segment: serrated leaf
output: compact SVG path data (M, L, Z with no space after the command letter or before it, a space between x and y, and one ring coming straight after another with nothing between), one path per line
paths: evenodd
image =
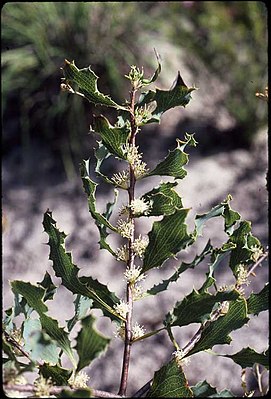
M94 323L96 319L90 315L81 320L82 329L80 330L76 339L77 344L76 344L75 348L77 351L79 357L79 361L77 367L77 371L79 371L88 365L103 352L104 352L109 344L110 340L109 338L105 337L94 328Z
M46 363L42 364L44 365L39 366L39 372L43 377L47 379L51 378L52 381L55 385L62 386L68 385L68 381L72 373L72 370L63 368L58 365L53 366Z
M151 171L144 176L144 178L150 176L158 175L163 176L170 176L176 179L182 179L187 175L187 171L182 167L187 164L189 159L188 154L184 152L185 147L188 145L196 146L196 142L193 137L193 135L186 134L184 142L177 138L177 147L173 151L169 151L168 156L161 162Z
M155 53L158 65L157 68L154 73L151 77L152 78L144 78L141 80L142 86L148 85L154 82L155 82L159 75L161 71L161 65L160 60L158 55L155 50Z
M217 392L216 388L213 387L205 380L198 383L194 386L191 386L191 390L193 391L193 395L196 397L210 397L210 395L214 394L218 393Z
M119 109L127 109L121 106L116 103L107 95L102 94L97 88L97 84L98 76L91 70L90 66L86 68L80 69L77 68L73 60L71 63L67 60L65 60L65 64L62 69L64 74L63 83L69 91L75 94L78 94L86 98L87 100L95 105L102 105ZM79 91L77 91L74 87L74 85L78 85Z
M242 367L242 369L246 368L247 367L251 367L256 363L260 364L269 369L269 353L267 352L259 353L255 351L255 350L248 347L244 348L240 351L232 355L219 355L225 357L230 358L236 363Z
M79 269L72 261L71 254L65 252L64 243L66 237L65 233L61 232L57 229L55 220L52 217L52 213L48 210L44 215L43 225L45 230L49 237L50 254L49 259L53 261L53 268L57 277L61 277L63 285L73 293L82 295L92 299L94 301L92 306L102 310L104 314L105 314L113 320L119 320L121 318L111 306L118 303L119 301L115 294L109 291L107 287L98 281L88 277L86 281L82 277L78 278Z
M146 396L147 397L157 397L155 398L164 397L172 398L189 397L193 397L193 392L189 387L185 376L181 367L179 367L174 358L170 362L165 365L159 370L155 372L152 384L150 389Z
M267 283L261 291L257 294L252 293L247 300L248 312L248 314L252 314L257 315L261 312L269 309L269 283Z
M170 326L182 326L187 325L191 323L202 323L211 312L215 304L219 302L227 301L231 301L237 299L240 295L236 290L220 292L217 292L214 296L207 292L199 292L193 289L192 293L186 296L181 302L177 302L173 309L170 313L170 318L168 314L166 317L170 322Z
M97 225L100 235L100 239L99 243L101 249L105 249L109 251L115 257L115 253L106 241L106 238L108 235L106 228L108 228L116 233L117 230L109 221L104 215L97 212L96 207L96 199L95 195L98 184L91 180L88 174L89 165L89 161L83 161L81 164L81 176L85 192L87 195L89 212L95 221L96 226ZM117 198L118 193L115 189L115 196L114 201L109 205L111 206L115 205Z
M39 285L45 289L45 292L44 301L48 300L52 300L57 288L53 283L51 277L47 271L46 271L45 275L42 281L37 283Z
M81 177L83 182L83 186L88 198L89 211L94 219L96 220L99 225L103 225L116 232L117 230L105 217L96 210L96 199L95 195L98 184L91 180L88 174L88 169L89 169L88 165L89 161L83 161L81 165Z
M71 331L74 326L76 323L78 321L84 317L85 317L89 309L92 308L93 302L93 300L87 297L78 294L74 302L75 309L75 313L73 317L69 320L67 320L67 325L68 331Z
M142 269L142 273L143 273L152 268L161 266L167 259L177 254L180 250L185 248L188 244L192 242L191 236L187 232L187 226L184 222L188 213L189 209L183 209L176 211L173 215L166 216L160 221L154 222L152 229L149 233L149 243L145 251Z
M188 263L182 262L180 266L179 266L174 274L169 278L163 281L157 285L155 285L150 289L147 292L148 295L154 295L158 294L158 293L166 290L171 282L176 282L181 274L186 270L189 268L193 268L197 266L207 255L211 253L212 249L212 244L211 246L210 241L208 241L208 242L203 250L200 255L196 255L196 256L192 262Z
M241 221L239 226L232 234L229 239L230 242L235 244L236 246L231 252L230 260L229 265L235 276L237 269L240 264L248 264L253 262L253 257L254 251L250 248L254 246L261 248L260 241L255 237L251 233L251 222L244 220L246 221Z
M157 88L156 90L149 90L148 92L142 93L136 106L138 107L142 107L154 101L156 102L156 108L152 112L147 123L160 122L161 117L164 112L177 106L181 106L185 107L189 102L191 98L191 94L189 94L197 88L193 87L190 88L186 86L181 77L179 72L176 81L173 86L170 90L161 90Z
M215 345L220 344L228 344L231 342L231 338L228 334L233 331L240 328L250 320L247 316L247 305L245 299L238 299L230 303L229 309L226 314L221 316L216 320L211 323L204 329L199 340L192 349L188 353L189 356L203 350L210 349Z
M211 261L209 265L209 272L208 276L211 277L215 276L214 275L214 273L217 268L221 263L229 254L232 249L236 247L236 244L230 242L222 245L221 248L215 249L213 251L211 255Z
M168 182L166 183L162 183L157 187L143 195L143 196L140 198L146 202L150 202L151 206L151 209L147 216L152 216L169 215L173 213L178 209L184 208L183 207L181 198L173 188L177 185L177 182Z
M223 216L224 218L224 229L227 234L231 233L234 225L241 217L239 213L234 211L230 208L229 201L231 200L231 196L229 195L226 200L214 207L208 212L204 214L196 215L195 222L195 232L194 230L195 237L202 235L202 231L204 226L207 221L214 217Z
M205 379L204 381L200 382L191 388L195 397L206 397L210 398L221 397L234 397L234 396L230 391L225 389L225 390L219 392L218 393L216 388L212 387Z
M28 303L39 315L42 328L52 339L56 341L58 345L67 355L74 364L76 364L71 348L69 339L67 334L63 328L59 327L57 321L51 318L45 314L48 310L47 306L43 303L45 291L42 287L35 286L27 282L13 280L11 283L11 285L13 292L16 292L23 296Z
M40 322L38 319L34 319L28 318L23 323L23 336L25 344L23 349L29 352L32 360L41 360L50 363L57 363L59 359L60 348L58 348L55 342L51 340L49 336L42 331L42 327Z
M108 150L111 154L121 159L127 159L124 151L124 147L127 143L130 132L130 129L125 125L121 127L112 126L109 122L105 117L101 115L102 116L94 116L93 127L94 132L100 135L103 144Z

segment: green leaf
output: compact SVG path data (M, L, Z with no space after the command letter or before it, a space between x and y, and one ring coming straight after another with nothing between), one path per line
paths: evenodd
M96 319L90 315L81 320L82 327L78 334L77 339L76 337L77 344L75 348L79 356L79 360L77 368L77 371L79 371L90 364L92 360L96 358L104 351L105 351L111 339L105 337L94 328L93 325Z
M150 90L144 93L142 93L136 106L139 107L143 107L155 101L156 105L155 109L153 110L149 119L147 123L160 122L161 117L164 112L177 106L181 106L185 107L189 102L191 98L191 94L189 94L197 88L193 87L190 88L186 86L181 77L179 72L175 83L174 81L173 87L169 90L161 90L157 88L156 90Z
M189 387L185 376L181 367L179 368L174 358L170 362L165 365L159 370L155 372L152 384L150 389L146 396L147 397L157 397L155 398L164 397L172 398L189 397L193 397L193 392Z
M154 285L152 288L147 291L147 295L155 295L158 293L166 290L171 282L176 282L181 274L186 270L189 268L193 268L197 266L207 255L211 253L212 249L212 247L210 243L210 241L208 241L208 242L203 250L200 255L196 255L196 256L192 262L188 263L182 262L180 266L178 267L176 271L172 276L158 284L159 285Z
M45 275L42 281L37 283L39 285L45 289L45 292L44 301L48 300L52 300L57 288L53 283L51 277L47 271L46 271Z
M63 389L58 396L60 398L89 398L94 397L90 388L80 388L82 389L71 390Z
M47 379L51 378L52 381L55 385L62 386L68 385L68 381L72 373L72 370L63 368L58 365L53 366L46 363L42 364L44 365L39 366L39 372L43 377Z
M140 198L146 202L150 202L152 206L148 216L152 216L169 215L173 213L177 210L183 208L182 201L181 197L177 193L173 188L177 185L177 182L168 182L166 183L162 183L157 187L143 195L143 196Z
M231 301L236 299L241 295L235 290L229 291L217 292L214 296L207 292L199 292L193 289L192 293L186 296L181 302L177 302L173 310L166 316L166 320L170 320L170 326L182 326L187 325L191 323L202 323L211 312L215 304L219 302L227 301Z
M83 182L83 186L88 198L88 202L89 210L92 216L98 224L99 225L103 225L116 232L117 230L107 219L96 210L96 200L95 195L98 184L91 180L88 174L89 166L89 161L83 161L81 165L81 177Z
M174 150L169 152L168 156L161 162L151 171L144 176L145 177L157 175L166 176L171 176L177 179L182 179L187 175L187 171L182 167L188 163L188 154L184 152L185 147L188 145L196 146L196 142L193 137L193 136L186 133L185 137L185 141L181 141L180 139L177 139L177 146Z
M229 201L233 198L229 195L226 200L214 207L208 212L200 215L196 215L195 222L195 229L194 233L195 237L202 235L202 231L204 226L207 221L214 217L221 216L225 217L224 218L225 233L230 234L232 231L234 225L240 218L240 214L234 211L230 208Z
M234 397L234 395L228 390L224 390L220 392L217 392L217 389L213 387L205 380L200 382L191 388L195 397L208 397L212 398L217 397Z
M113 308L114 304L119 303L119 300L114 293L110 292L106 286L93 279L89 276L85 282L82 277L78 278L78 274L79 270L77 266L73 264L71 254L65 252L64 243L66 237L65 233L59 231L56 227L56 222L52 217L52 213L48 210L44 215L43 225L45 230L49 237L50 254L49 259L53 261L53 268L57 277L61 277L63 285L74 294L80 294L93 300L93 306L102 310L104 314L105 314L113 320L117 320L122 319L115 311Z
M215 394L217 393L216 388L212 387L206 380L204 380L191 387L194 396L197 397L210 397L210 395Z
M117 190L114 191L115 196L113 202L108 204L108 209L105 214L100 214L96 209L96 199L95 195L98 184L91 180L88 174L89 166L89 160L81 162L81 176L85 193L87 194L89 211L94 220L98 228L100 235L100 239L99 243L101 249L105 249L109 251L115 257L115 253L106 241L106 237L108 236L107 229L108 228L116 233L117 229L109 222L108 218L111 216L112 209L115 204L117 200L118 194Z
M149 243L146 249L143 262L142 273L143 273L152 268L161 266L164 261L178 253L180 250L185 248L192 240L189 234L187 234L187 227L184 222L189 210L187 209L176 210L174 214L165 217L160 221L154 222L152 229L149 233Z
M252 293L249 297L247 301L248 310L248 314L252 314L257 315L261 312L269 309L269 283L267 283L261 291L257 294Z
M25 344L24 349L29 352L32 360L41 360L50 363L57 363L59 359L59 354L60 350L57 346L55 342L51 340L49 336L42 331L42 327L40 322L38 319L34 319L28 318L23 323L23 336Z
M191 350L188 354L189 356L203 350L210 349L215 345L220 344L228 344L231 342L231 338L228 334L232 331L240 328L250 320L247 316L247 305L245 299L239 299L231 302L227 314L221 316L216 320L209 324L203 331L199 340Z
M236 247L236 244L229 242L222 245L221 248L215 249L213 251L211 255L211 261L209 265L209 272L208 276L211 277L215 276L214 275L214 273L217 268L221 263L229 254L232 249Z
M232 355L219 355L221 356L230 358L236 363L242 367L242 369L246 368L247 367L251 367L256 363L260 364L269 369L269 353L267 352L259 353L255 351L255 350L248 347L244 348L240 351L239 352Z
M98 76L91 70L90 65L88 68L78 69L75 64L74 61L70 62L67 60L65 60L65 64L62 69L64 74L63 83L62 87L66 85L66 89L71 92L82 96L95 105L100 105L122 109L126 110L126 108L119 105L114 102L110 97L99 92L97 85ZM74 84L78 86L80 91L77 91L73 88Z
M122 127L114 126L113 127L105 117L101 115L102 116L94 116L93 129L96 133L100 135L103 144L108 150L111 154L121 159L126 159L126 154L125 156L124 148L127 143L130 132L130 129L125 125Z
M73 317L69 320L67 320L67 325L68 331L71 331L77 321L81 320L84 316L85 317L89 309L92 308L93 304L93 300L87 297L81 296L83 295L78 294L74 302L75 308L75 313Z
M251 248L255 246L260 248L261 246L260 241L256 237L252 236L251 231L251 222L247 221L241 221L239 226L233 233L229 238L229 242L234 243L236 246L231 252L230 260L229 265L235 275L236 275L237 269L240 264L248 264L253 262L253 258L254 252Z
M13 292L16 292L23 296L27 302L39 315L42 328L52 339L56 341L58 345L67 355L74 364L76 364L71 348L69 339L67 334L63 328L59 327L57 321L44 314L48 311L47 306L43 303L45 293L44 289L40 287L32 285L27 282L13 280L11 284Z
M159 75L161 71L161 65L160 60L158 55L155 50L155 53L158 64L158 66L156 70L152 76L148 79L141 79L142 86L144 85L148 85L154 82L155 82Z

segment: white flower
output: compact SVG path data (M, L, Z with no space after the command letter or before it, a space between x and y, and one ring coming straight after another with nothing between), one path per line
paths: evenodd
M134 215L147 215L149 214L151 209L151 205L150 202L146 202L142 199L138 199L140 198L133 200L132 199L130 206L131 209Z
M121 246L123 247L117 248L116 253L116 258L118 261L122 261L127 263L129 258L129 254L128 249L126 245Z
M51 377L50 377L47 379L41 375L34 381L35 391L35 396L40 397L50 397L50 388L53 386Z
M87 388L87 381L89 380L89 376L83 371L80 371L78 374L74 375L74 374L69 378L68 383L72 388Z
M120 235L125 238L131 238L132 235L134 230L134 225L132 221L125 221L120 219L117 223L117 228Z
M179 349L181 350L177 350L172 353L172 355L174 355L178 366L181 367L185 365L189 364L190 360L191 359L183 359L183 358L185 355L183 351L183 350Z
M132 285L132 292L133 300L136 301L140 299L144 296L144 292L142 286L134 285Z
M127 313L129 312L130 308L129 304L125 302L122 299L119 304L115 305L114 304L114 308L118 314L124 318L125 318Z
M137 339L141 337L145 334L145 328L142 326L141 326L136 322L132 329L132 338L133 340Z
M248 272L244 265L243 264L239 264L236 270L237 277L236 275L237 285L248 285L251 283L248 280Z
M134 284L135 282L143 280L145 277L145 275L141 273L142 268L138 266L133 265L129 268L128 266L124 274L125 279L131 284Z
M146 174L148 170L146 167L146 163L145 163L141 160L142 156L142 154L138 152L138 147L131 145L127 145L124 149L124 151L127 155L127 160L128 162L133 168L136 179L140 179L141 178Z
M252 246L251 246L250 250L252 251L251 258L255 263L263 253L263 249L260 246L254 245Z
M129 172L126 170L123 171L115 174L114 174L111 179L115 185L124 189L128 189L129 185Z
M139 237L133 241L132 248L135 254L141 258L142 258L148 245L149 241L147 237L142 237L140 234Z

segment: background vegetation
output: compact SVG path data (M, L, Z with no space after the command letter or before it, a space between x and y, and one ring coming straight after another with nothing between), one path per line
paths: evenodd
M201 2L185 1L180 2L38 2L6 3L2 9L2 108L4 156L16 151L19 166L30 158L36 145L49 147L68 177L73 177L86 146L86 133L91 120L91 110L89 104L72 96L60 95L61 69L64 59L76 60L80 69L90 64L100 77L99 83L101 90L110 93L115 100L120 101L127 96L127 85L122 76L128 71L131 64L142 65L147 69L155 65L155 57L147 51L147 43L151 41L159 52L162 42L182 51L181 64L187 66L194 78L204 70L209 72L208 79L216 79L226 87L225 94L221 100L234 122L227 138L234 140L234 145L249 146L257 129L266 121L266 109L254 98L255 92L265 88L267 80L267 38L266 9L263 2L215 2Z

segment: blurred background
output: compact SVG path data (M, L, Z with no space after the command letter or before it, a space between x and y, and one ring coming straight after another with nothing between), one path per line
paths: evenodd
M151 75L156 67L154 47L161 56L162 71L156 83L158 87L165 90L170 88L179 70L185 83L198 88L187 108L177 108L165 114L160 125L147 125L139 136L139 144L149 166L166 156L167 150L175 147L175 136L182 138L185 132L194 133L199 144L196 149L192 149L187 178L181 184L180 193L184 198L185 206L192 207L194 213L202 213L226 198L228 192L233 195L232 207L253 223L255 233L267 246L267 203L266 180L267 158L267 103L256 97L255 92L264 92L267 82L267 9L262 1L206 1L146 2L9 2L3 6L1 16L2 51L2 173L3 259L4 303L9 307L12 300L7 284L9 279L42 280L45 270L49 268L47 240L42 228L43 213L50 207L60 228L68 234L67 247L71 250L78 266L87 271L91 262L93 271L105 284L108 280L119 295L120 289L112 280L116 264L98 249L96 227L89 217L85 197L81 187L78 168L79 162L92 156L97 137L88 134L93 114L105 113L111 122L115 121L114 111L95 108L79 97L60 92L61 70L65 59L72 61L81 69L90 65L99 77L98 84L100 91L111 96L115 101L123 104L129 93L128 81L122 76L129 72L131 65L143 66L147 76ZM154 337L157 352L149 355L146 363L146 348L137 358L135 369L131 371L131 389L138 390L165 360L165 341ZM92 371L96 389L116 389L114 374L98 360L96 369ZM225 387L233 375L241 371L225 361L223 377L211 375L208 381ZM267 321L259 316L254 328L255 336L267 337ZM268 280L266 267L261 270L254 289L259 290L262 282ZM185 287L177 285L172 297L172 305L185 291ZM145 367L146 379L138 386L137 368ZM196 383L202 369L199 364L189 376ZM100 190L101 203L112 199L112 193ZM219 235L214 224L209 233L219 242ZM161 303L160 311L168 310L168 303ZM265 350L264 341L253 339L261 344L258 350ZM240 394L240 382L237 378L235 392ZM58 298L65 307L65 292ZM110 350L112 357L117 356L117 347ZM163 271L153 275L160 281ZM102 384L99 373L102 369L104 377ZM192 287L188 272L187 285ZM142 186L142 193L151 187ZM148 324L148 312L143 318ZM100 270L105 263L108 269Z

